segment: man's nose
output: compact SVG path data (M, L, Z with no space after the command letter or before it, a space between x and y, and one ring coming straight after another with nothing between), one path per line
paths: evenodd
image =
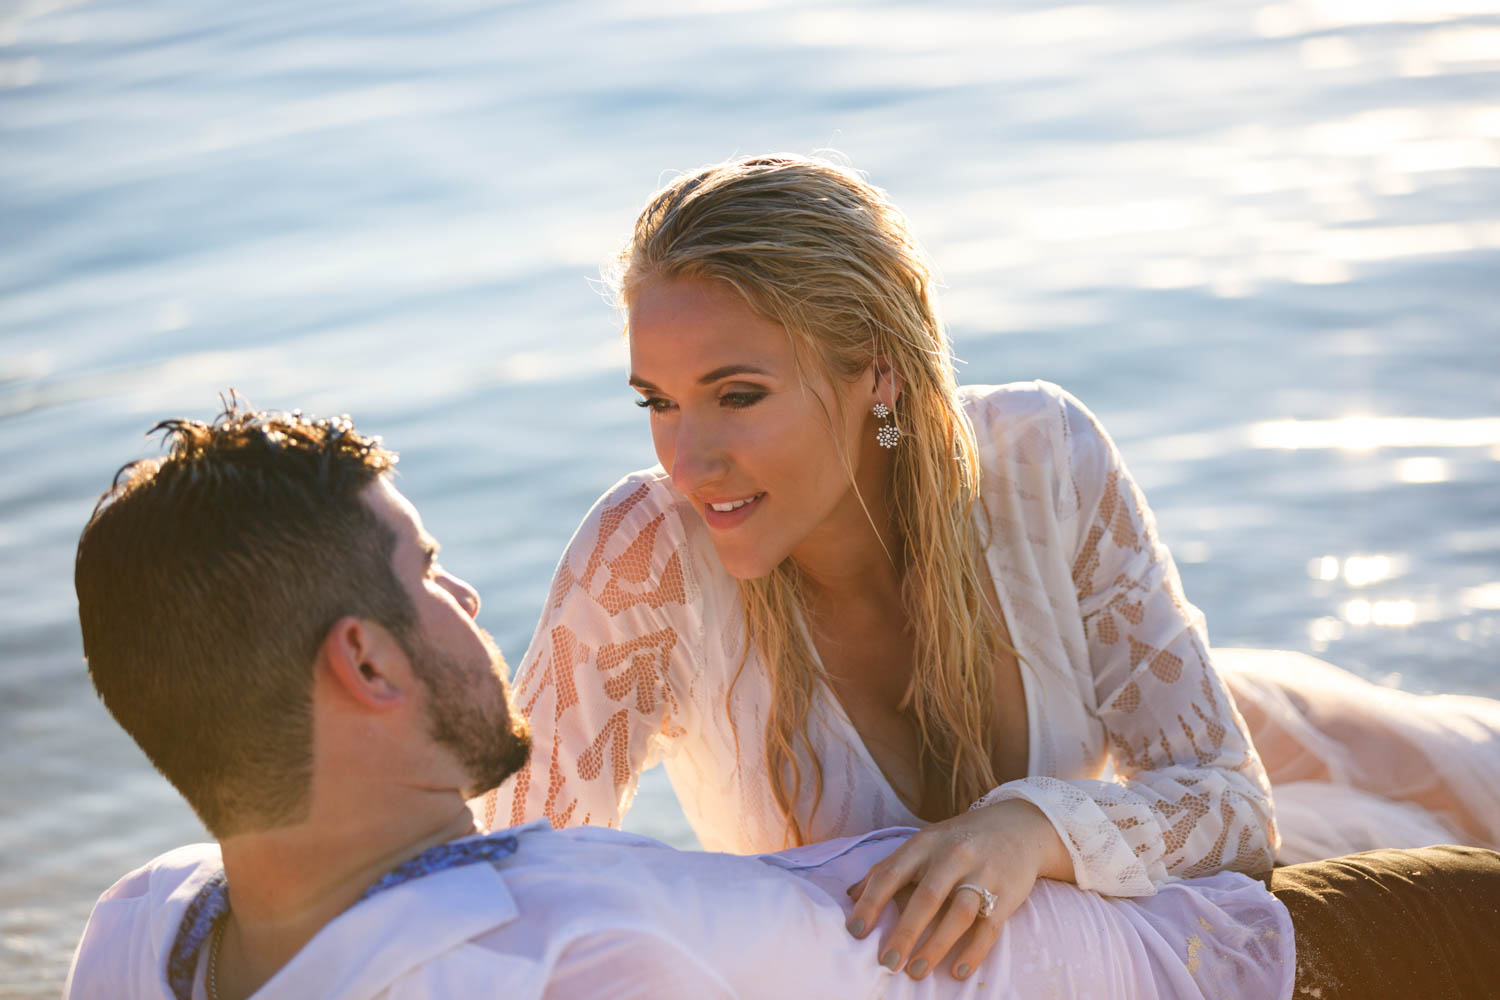
M471 618L477 617L480 609L481 601L478 592L466 581L444 571L441 581L442 585L450 592Z

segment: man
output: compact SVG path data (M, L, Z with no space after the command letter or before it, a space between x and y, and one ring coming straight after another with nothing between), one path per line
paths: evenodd
M544 823L477 837L464 799L499 784L527 758L526 726L511 713L500 652L474 621L480 598L436 562L437 546L388 476L396 458L347 422L229 410L212 423L165 421L168 457L126 466L96 509L80 541L75 575L88 668L102 700L219 840L170 853L123 879L101 897L80 944L65 993L72 997L448 997L1155 996L1288 996L1293 986L1293 926L1319 949L1343 944L1312 924L1317 902L1282 907L1257 882L1235 874L1169 887L1147 900L1109 900L1045 879L1006 924L994 951L968 979L890 973L877 962L893 913L860 940L847 934L844 888L911 831L888 831L757 859L674 851L640 837L589 828L553 833ZM1443 904L1459 922L1500 896L1497 858L1463 873L1478 889L1443 893ZM1378 866L1358 862L1356 877L1378 885L1381 905L1419 898ZM1400 864L1450 890L1443 857L1400 853ZM1384 956L1374 955L1376 985L1395 983ZM1443 978L1421 969L1424 986Z

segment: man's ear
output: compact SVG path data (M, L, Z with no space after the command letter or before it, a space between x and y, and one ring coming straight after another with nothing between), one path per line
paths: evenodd
M323 660L336 686L353 700L373 711L386 711L399 706L406 696L406 687L412 675L404 650L387 629L367 619L346 615L334 623L323 640L321 651Z

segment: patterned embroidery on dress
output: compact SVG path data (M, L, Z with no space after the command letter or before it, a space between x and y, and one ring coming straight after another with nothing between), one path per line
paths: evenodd
M592 810L578 816L580 797L569 792L569 781L596 782L607 772L616 808L623 788L631 784L638 751L631 743L658 734L671 739L682 735L679 700L670 683L670 661L678 646L678 633L671 625L631 636L628 629L657 621L647 618L640 624L619 616L640 605L656 611L667 605L688 603L688 586L679 552L671 551L660 562L655 554L667 511L653 517L612 557L629 515L651 494L651 484L643 482L617 503L605 507L598 515L596 533L581 571L574 574L575 548L560 563L544 613L554 618L542 647L525 666L516 704L535 726L550 697L552 730L547 791L541 812L556 829L592 819ZM574 760L564 756L563 745L579 746L578 733L566 734L567 723L580 703L578 669L590 662L606 677L598 687L609 701L627 703L607 716ZM527 765L516 775L512 788L511 825L525 821L544 747L539 745ZM593 649L568 624L573 621L583 634L599 636L601 628L587 617L596 608L611 620L611 636L621 639ZM485 821L493 827L498 810L499 789L485 796ZM652 730L642 731L633 723L632 712L639 718L661 717Z
M548 790L543 809L544 814L555 829L561 829L568 826L577 804L576 797L569 800L565 808L560 808L558 804L567 780L560 762L560 743L555 742L549 763ZM523 820L517 819L513 822L514 826Z
M1209 794L1205 792L1197 794L1185 794L1175 802L1158 801L1151 804L1151 809L1170 821L1176 816L1164 832L1165 854L1170 857L1180 852L1200 820L1210 812Z
M638 604L644 603L656 610L667 604L681 604L686 602L686 588L679 554L674 551L669 557L655 586L629 591L620 585L621 580L638 586L650 582L651 559L658 529L667 516L664 512L650 522L624 553L608 564L612 573L599 598L600 605L613 617Z
M1235 859L1229 867L1237 871L1251 873L1269 870L1275 863L1271 851L1266 848L1264 838L1258 838L1256 831L1247 825L1242 825L1239 835Z
M566 625L551 628L541 661L532 664L515 701L526 718L535 718L537 706L545 692L554 691L554 718L559 721L565 712L579 702L575 679L576 665L587 657L589 651ZM554 739L549 760L548 791L542 813L556 829L567 826L576 806L576 798L561 807L558 802L565 780L559 759L560 745ZM539 746L514 779L510 826L525 822L527 801L533 782L533 769L537 766ZM499 790L495 789L485 795L485 823L491 828L495 827Z
M675 695L668 685L668 669L671 655L678 641L677 631L669 626L622 643L612 643L600 648L597 658L598 669L602 672L612 671L628 658L630 663L626 669L607 678L603 685L605 693L611 700L622 701L634 690L636 710L644 716L656 711L658 694L663 698L665 715L663 726L664 732L671 728L670 718L677 713L678 706Z
M1201 707L1195 703L1191 707L1202 723L1212 749L1211 759L1216 759L1223 749L1228 730L1216 717L1205 713Z
M550 689L555 690L555 714L559 717L579 702L575 674L576 666L587 659L589 650L565 624L550 629L548 646L544 654L546 666L539 672L534 669L528 676L536 676L535 686L523 710L528 717L532 715L541 696Z
M1125 736L1111 728L1106 727L1107 735L1114 755L1120 764L1132 771L1149 770L1151 765L1146 738L1142 736L1142 744L1138 752L1130 744Z
M1118 718L1103 720L1106 740L1125 778L1126 800L1113 803L1096 794L1096 801L1115 822L1116 837L1128 837L1133 855L1146 859L1159 853L1167 869L1179 875L1217 872L1227 865L1253 869L1265 859L1264 838L1258 835L1259 805L1206 773L1245 775L1253 785L1262 784L1252 750L1225 758L1232 721L1224 716L1203 645L1191 626L1193 611L1182 596L1176 576L1154 536L1153 524L1135 484L1118 469L1110 469L1072 569L1079 604L1103 600L1084 620L1085 634L1101 655L1124 658L1122 683L1103 705ZM1206 854L1181 855L1189 841L1205 821L1217 840ZM1176 722L1143 730L1120 725L1125 717L1145 716L1142 722L1156 714ZM1195 768L1195 775L1178 774L1167 783L1152 782L1148 775L1164 768ZM1135 817L1142 802L1159 818L1154 830ZM1145 781L1142 798L1129 788L1130 781ZM1185 696L1184 687L1192 683L1197 697ZM1233 839L1236 857L1223 856ZM1109 872L1108 879L1118 885L1121 873Z
M1156 678L1166 684L1174 684L1181 676L1183 662L1181 658L1165 650L1157 649L1145 643L1137 641L1133 636L1127 636L1130 650L1130 665L1132 669L1149 660L1149 669Z
M595 543L586 563L584 571L577 581L586 591L591 584L593 578L604 559L604 550L631 510L649 495L651 485L643 483L617 504L603 510L599 518L598 532Z
M1133 680L1125 684L1110 706L1112 710L1124 713L1134 713L1141 705L1141 695L1139 685Z
M613 785L617 791L630 780L631 772L630 765L628 711L621 708L610 717L588 748L579 756L578 773L586 781L594 781L602 772L604 744L609 743Z
M1112 469L1108 474L1096 517L1074 562L1073 577L1075 587L1082 596L1096 593L1093 577L1101 565L1100 545L1107 535L1114 547L1138 553L1144 548L1151 554L1151 562L1155 563L1155 555L1150 546L1142 546L1141 536L1128 505L1124 502L1119 489L1120 473Z

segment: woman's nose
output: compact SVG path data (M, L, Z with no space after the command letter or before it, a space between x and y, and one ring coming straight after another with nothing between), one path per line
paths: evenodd
M692 494L722 478L728 466L722 448L714 435L707 428L690 424L680 419L672 443L671 461L667 469L677 490L685 494Z

